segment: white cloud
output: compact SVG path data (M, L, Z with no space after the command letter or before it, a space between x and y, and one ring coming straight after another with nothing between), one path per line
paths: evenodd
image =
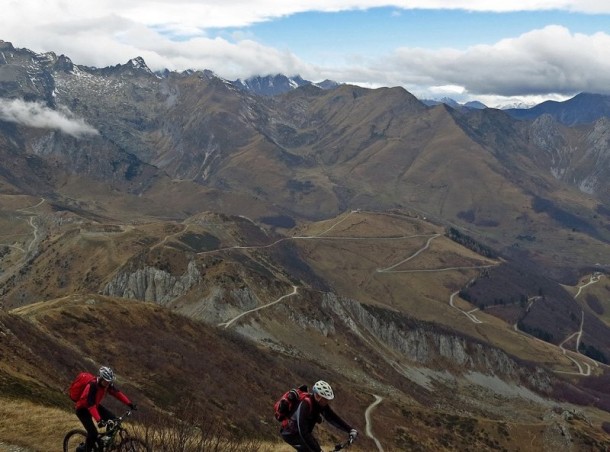
M529 32L515 38L502 40L495 44L474 46L465 50L448 49L434 50L414 48L399 48L392 54L366 63L367 71L361 67L356 70L347 69L342 77L358 82L369 81L372 76L379 82L391 85L414 86L458 86L473 94L512 96L552 93L559 94L573 94L584 91L603 93L610 93L610 35L599 33L591 35L575 34L561 26L550 26Z
M610 2L603 0L522 0L504 1L482 0L294 0L287 1L269 0L234 0L228 1L206 0L98 0L94 2L57 0L9 0L8 6L3 9L3 16L12 16L19 15L33 19L40 25L51 22L58 22L68 17L80 21L99 18L115 14L127 20L189 35L201 34L201 30L209 28L243 27L259 22L308 11L332 12L380 7L392 7L398 10L421 9L454 9L491 12L555 10L589 13L610 13Z
M369 86L402 86L416 94L426 90L431 93L439 86L463 87L463 95L507 96L549 94L574 94L581 91L610 92L610 35L602 33L587 35L571 33L567 28L551 26L489 45L474 46L465 50L443 49L400 48L391 54L373 56L357 55L327 67L316 66L301 59L289 50L263 45L239 29L255 23L307 11L335 11L372 8L384 6L393 8L396 13L411 9L455 9L504 12L509 11L560 10L576 12L610 14L610 2L606 0L519 0L509 1L473 0L292 0L233 0L222 2L215 0L101 0L93 2L69 0L9 0L0 17L1 38L38 52L53 51L67 55L77 64L101 67L123 63L140 55L153 70L211 69L222 77L233 79L273 73L297 74L314 81L329 79ZM210 38L210 30L223 27L236 28L230 39Z
M65 18L44 20L40 14L29 17L27 11L22 11L22 19L8 22L5 16L0 16L0 30L10 36L14 45L40 52L52 51L69 56L76 64L98 67L103 67L124 63L137 56L141 56L152 70L168 69L181 71L188 69L209 69L228 79L242 78L261 73L284 73L289 75L300 74L305 77L314 75L313 66L302 61L291 52L262 45L253 40L242 38L233 43L225 39L208 37L202 32L197 36L181 39L164 34L160 25L152 28L148 25L128 18L122 13L121 17L109 13L96 18L81 15L77 8L77 12L72 12ZM41 21L40 25L34 25L26 28L18 25L24 21L32 24L32 19Z
M183 70L192 68L203 69L212 69L221 76L228 79L242 78L257 74L282 73L289 75L301 74L306 77L314 74L315 70L312 66L300 60L292 53L264 46L252 40L243 40L233 44L221 38L196 38L185 42L168 42L154 49L150 48L140 53L148 64L155 69L168 68L176 70Z
M72 114L66 110L61 112L53 110L42 104L37 102L26 102L20 99L0 99L0 120L16 123L29 127L55 129L74 137L79 138L85 135L94 135L99 134L97 130L84 122L84 120L72 117Z
M221 28L238 28L295 14L309 11L332 12L380 7L393 7L398 14L401 10L424 9L445 9L492 12L557 10L586 13L610 13L610 3L606 0L519 0L507 1L473 0L294 0L287 1L269 0L232 0L223 2L216 0L99 0L94 2L70 0L9 0L0 17L0 28L5 38L33 47L44 47L47 39L62 40L57 35L62 33L67 35L67 40L77 40L74 46L97 45L98 38L102 36L117 43L127 44L125 34L146 28L153 30L165 39L205 37L207 30Z

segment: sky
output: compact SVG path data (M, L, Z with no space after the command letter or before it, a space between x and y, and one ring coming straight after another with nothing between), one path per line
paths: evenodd
M400 85L419 98L434 99L449 97L460 102L478 100L494 108L522 102L529 105L548 100L564 100L582 92L610 93L610 0L199 0L1 0L0 39L11 42L15 47L67 55L75 64L100 67L122 64L140 55L152 70L211 70L219 76L231 80L271 74L298 75L314 82L328 79L370 88Z

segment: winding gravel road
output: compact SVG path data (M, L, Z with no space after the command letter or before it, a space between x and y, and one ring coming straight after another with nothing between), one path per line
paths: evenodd
M374 395L375 401L366 409L365 414L365 418L366 428L365 426L366 435L374 441L376 445L379 452L385 452L380 442L374 435L372 429L371 414L374 409L382 402L383 398L377 395Z

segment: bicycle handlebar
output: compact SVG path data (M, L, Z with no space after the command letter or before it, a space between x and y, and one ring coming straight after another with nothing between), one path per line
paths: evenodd
M335 445L335 448L330 452L336 452L348 447L353 443L354 439L351 437L350 438L345 441L345 442Z
M115 419L115 421L121 421L127 417L129 417L132 413L133 410L129 409L121 416Z
M128 417L132 414L132 410L131 409L127 411L122 415L114 419L109 420L106 426L106 432L114 431L120 427L124 419Z

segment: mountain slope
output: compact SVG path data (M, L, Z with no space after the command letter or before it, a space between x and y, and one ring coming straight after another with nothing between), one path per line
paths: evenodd
M0 119L0 226L0 286L4 337L11 337L10 347L2 343L2 384L8 393L31 400L38 394L50 405L67 409L57 388L79 366L112 360L148 410L173 411L181 404L182 387L192 392L197 407L252 436L274 437L277 428L263 413L286 387L326 377L338 388L337 407L358 421L377 396L384 398L373 422L376 435L388 449L456 450L464 447L551 450L569 447L586 451L587 438L600 442L610 406L607 381L610 343L605 269L610 263L606 169L608 123L568 127L544 116L534 121L517 121L499 110L455 110L445 105L427 107L402 88L366 89L345 84L326 91L310 84L270 98L252 95L207 71L153 74L139 57L111 68L86 68L53 54L39 55L4 44L0 86L4 97L39 102L32 108L94 129L98 133L72 134L58 125ZM37 382L34 363L54 359ZM564 411L584 413L571 423L563 417ZM362 438L361 450L375 450L372 439ZM101 347L94 339L110 336ZM245 415L235 420L232 407Z
M580 93L574 97L563 102L551 101L547 101L527 109L507 109L503 110L515 118L529 120L535 119L542 115L548 114L560 123L570 126L582 124L592 123L604 117L610 117L610 96L606 95L590 93Z
M1 351L7 358L1 376L2 392L69 410L69 401L60 393L76 370L110 362L117 370L122 388L139 403L142 417L158 409L177 411L187 396L189 405L241 434L274 438L277 432L268 408L289 382L311 382L320 377L333 382L338 396L334 407L364 431L359 419L374 399L369 394L383 394L382 406L372 415L376 437L387 447L403 449L410 444L426 445L428 450L453 450L463 441L484 450L493 450L492 443L516 448L528 430L542 433L535 442L542 450L554 442L562 443L560 430L570 432L575 450L586 450L587 444L604 445L599 425L604 415L587 407L586 412L562 404L590 423L562 420L550 410L551 405L526 387L545 388L551 375L525 367L499 351L445 329L404 318L383 309L360 308L356 303L329 297L319 300L301 296L299 305L281 307L270 317L246 318L238 328L241 332L272 331L276 341L263 340L267 347L256 347L224 330L206 326L153 304L107 298L91 294L31 305L0 316L0 328L7 341L3 341ZM501 387L503 407L481 404L483 395L497 394ZM373 443L363 435L354 450L373 450ZM462 435L451 434L456 422L472 424ZM273 350L299 350L295 358L268 351L268 346ZM48 438L56 443L61 439L60 431ZM455 395L455 384L464 385L460 396ZM484 377L492 367L499 376ZM500 425L513 433L505 437ZM518 420L512 417L515 410L519 413Z
M592 424L560 422L574 437L601 440L600 425L608 416L595 408L571 404L577 402L604 407L608 397L603 389L604 367L596 368L591 376L560 377L575 372L575 366L559 349L516 332L499 317L485 313L468 314L482 321L478 324L464 313L472 310L464 300L452 300L452 293L469 282L486 266L500 264L492 257L485 257L441 235L443 229L414 215L352 212L334 220L302 225L289 236L273 234L245 218L209 213L196 215L181 224L170 222L125 223L79 214L21 197L4 197L29 221L5 221L21 239L27 263L15 267L14 277L3 286L3 299L8 306L25 305L2 316L3 346L3 392L69 409L59 392L76 369L107 361L117 368L123 386L141 402L145 411L156 409L176 411L186 393L195 405L214 418L235 424L247 434L274 438L276 425L263 414L286 386L323 378L333 382L338 392L337 409L356 422L378 394L384 400L373 419L376 437L390 448L404 449L414 442L435 450L454 450L465 435L452 436L456 418L470 425L467 440L485 450L494 442L516 448L524 432L539 431L541 449L562 436L553 432L558 419L549 408L555 404L582 414ZM23 252L13 247L2 259L17 263ZM509 425L514 437L504 437L498 426ZM362 438L360 448L371 451L372 441ZM594 335L587 318L584 331ZM227 375L242 375L226 384ZM425 426L410 418L427 419ZM494 400L502 393L502 405Z
M140 58L112 68L96 69L73 65L67 58L15 49L3 67L5 95L43 100L53 108L67 108L97 129L101 135L77 139L21 126L4 129L11 142L21 142L22 159L36 154L44 163L65 169L69 176L57 176L49 188L59 197L77 198L76 185L101 185L91 193L90 202L106 203L102 186L110 181L117 194L129 193L149 201L149 205L164 206L169 186L176 209L164 216L183 217L205 205L211 210L219 206L231 213L259 217L287 214L296 218L322 218L350 208L387 208L408 206L466 228L478 223L475 233L492 242L514 230L514 236L527 235L523 226L509 220L527 215L538 199L546 200L588 226L579 229L601 241L607 240L605 229L589 218L606 210L610 185L600 158L605 160L607 121L579 128L552 127L548 122L522 123L492 109L458 112L442 105L429 109L400 88L372 90L346 86L324 91L310 84L273 98L256 98L208 72L153 74ZM37 75L30 82L22 77L24 68ZM49 178L35 172L26 176L43 181ZM515 244L505 238L498 246L505 247ZM505 230L495 234L494 224Z

